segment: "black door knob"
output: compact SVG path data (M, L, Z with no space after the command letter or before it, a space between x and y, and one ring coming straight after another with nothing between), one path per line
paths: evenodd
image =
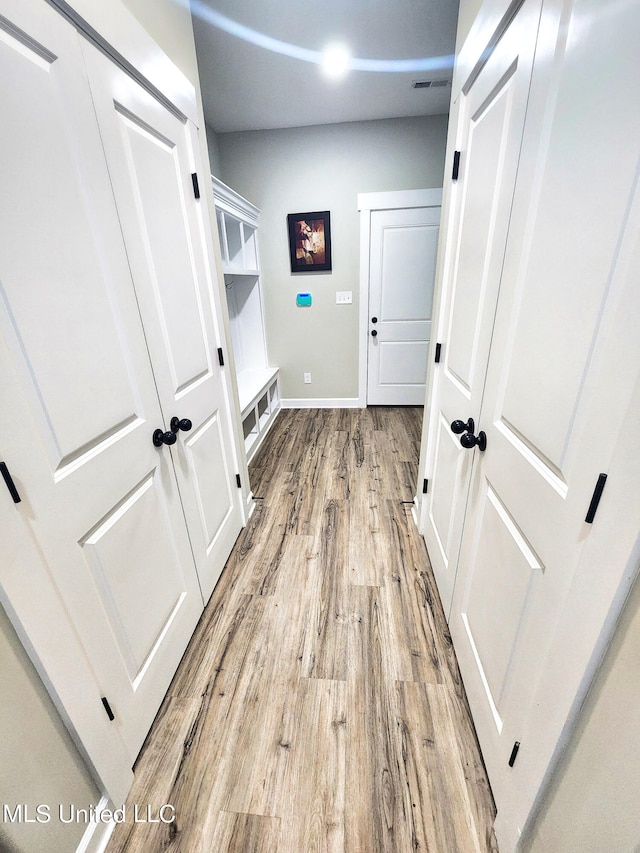
M375 329L371 331L371 335L372 337L376 337L378 333L377 334L377 329L376 331Z
M176 443L177 438L174 432L170 431L165 432L161 429L156 429L153 434L152 439L154 446L160 447L164 444L168 445L172 445Z
M187 418L180 419L175 416L171 418L170 424L170 428L173 433L177 433L179 430L186 431L191 430L192 426L192 422Z
M371 318L371 322L375 324L378 320L378 318L374 316L374 317Z
M477 436L476 436L469 432L466 433L460 437L460 443L464 449L471 449L476 446L482 451L486 450L487 442L485 431L480 431Z
M470 417L466 423L460 420L455 420L452 422L450 427L453 433L460 434L464 432L468 432L473 433L475 428L475 424L473 418Z

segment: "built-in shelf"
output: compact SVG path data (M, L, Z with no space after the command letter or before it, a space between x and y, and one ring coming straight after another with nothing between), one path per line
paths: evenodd
M260 210L213 176L213 185L233 348L247 461L252 460L280 408L277 368L268 366L259 260L257 225Z
M278 384L278 371L274 368L268 368L264 370L247 370L238 375L238 385L245 437L245 447L248 463L258 450L280 407L280 402Z

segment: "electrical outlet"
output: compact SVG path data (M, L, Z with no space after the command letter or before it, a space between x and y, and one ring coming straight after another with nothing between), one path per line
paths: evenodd
M304 383L306 384L310 384L311 382L311 373L304 373Z
M352 296L352 291L336 291L336 304L352 304L353 301Z

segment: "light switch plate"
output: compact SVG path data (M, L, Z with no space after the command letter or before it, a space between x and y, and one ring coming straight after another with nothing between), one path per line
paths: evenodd
M352 296L352 291L336 291L336 304L352 304L353 301Z

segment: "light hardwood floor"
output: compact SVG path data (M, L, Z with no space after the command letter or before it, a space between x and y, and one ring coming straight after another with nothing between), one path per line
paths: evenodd
M422 409L411 408L373 408L362 410L283 410L250 470L257 509L237 542L166 697L136 765L134 785L128 801L128 823L116 826L107 853L168 850L189 853L381 853L497 851L492 828L495 812L452 646L424 545L410 517L418 462ZM177 816L173 824L132 823L134 803L140 811L171 803Z

